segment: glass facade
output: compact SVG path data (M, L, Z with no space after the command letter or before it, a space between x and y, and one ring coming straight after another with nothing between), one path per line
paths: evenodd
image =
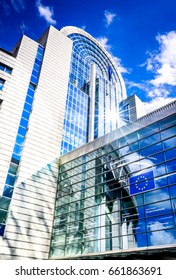
M87 141L87 131L88 121L87 117L88 113L88 106L89 98L87 94L86 94L78 88L73 85L74 84L69 83L69 84L66 103L66 110L64 122L64 126L61 147L61 154L64 154L86 143Z
M94 89L95 93L93 118L94 126L94 139L99 137L117 128L118 126L118 102L122 101L123 95L122 88L118 74L111 61L98 45L99 44L94 42L85 36L75 33L73 33L67 36L73 41L73 45L70 69L69 82L68 86L65 116L63 134L61 146L61 155L62 155L74 149L79 147L88 142L88 134L90 118L92 118L90 111L90 105L91 93L90 91L92 80L95 79ZM95 64L96 69L93 78L91 75L91 64Z
M5 72L9 74L13 73L12 72L12 68L0 62L0 70Z
M176 149L176 114L171 116L140 129L89 153L75 159L60 166L54 222L51 245L50 257L57 258L77 256L120 250L131 249L154 246L165 246L176 243Z
M5 84L5 80L1 78L0 79L0 91L3 90L4 84Z

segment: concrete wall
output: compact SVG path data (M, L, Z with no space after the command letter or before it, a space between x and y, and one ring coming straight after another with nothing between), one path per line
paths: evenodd
M50 244L50 237L52 229L53 217L53 212L55 201L56 186L57 180L56 172L58 164L56 160L49 164L48 164L29 178L17 186L15 188L12 201L11 203L4 237L0 237L0 259L48 259L48 256Z
M33 65L35 57L38 44L25 36L24 35L18 55L16 59L2 51L0 55L0 61L6 65L10 66L13 70L11 75L0 70L0 77L6 80L5 85L3 91L3 101L1 105L0 114L0 154L1 152L0 161L0 170L1 174L0 179L0 193L2 193L12 153L17 132L26 95Z

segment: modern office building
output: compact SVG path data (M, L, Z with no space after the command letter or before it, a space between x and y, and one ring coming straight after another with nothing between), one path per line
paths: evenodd
M60 158L59 177L50 255L51 258L82 258L112 258L125 257L142 259L150 255L150 258L167 258L176 256L176 172L175 148L176 142L176 101L147 115L128 125L122 127L65 155Z
M24 35L11 52L0 49L0 198L0 259L94 258L121 257L127 254L157 252L164 250L171 254L176 245L176 206L174 146L175 126L175 102L143 117L142 118L140 100L135 96L127 97L124 82L113 59L93 37L84 31L75 27L66 27L58 30L50 26L39 40L35 41Z

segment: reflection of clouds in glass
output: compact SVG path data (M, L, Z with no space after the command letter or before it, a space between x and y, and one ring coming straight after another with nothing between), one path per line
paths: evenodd
M155 176L157 176L165 174L166 170L165 172L165 166L166 165L163 164L159 165L155 167L155 171L154 172Z
M157 159L154 156L146 158L144 157L142 157L136 152L131 155L124 157L124 158L129 165L130 163L129 167L132 173L138 170L142 170L147 168L152 167L152 169L155 175L160 176L158 175L163 175L165 172L165 168L164 164L158 165L159 166L154 166ZM147 171L143 171L141 172L145 172ZM141 160L138 159L140 158Z
M174 147L175 146L176 138L176 137L173 137L173 138L163 141L163 145L165 149Z
M124 163L123 165L128 165L130 172L138 172L138 173L134 175L141 174L142 174L148 171L152 170L154 173L154 177L163 176L163 181L164 183L164 178L171 175L164 175L166 173L166 169L164 164L160 162L164 162L164 158L163 153L159 153L155 155L151 156L147 156L147 159L145 156L141 156L141 152L137 152L129 153L132 152L130 146L127 146L120 148L120 157L123 157ZM156 188L160 188L161 185L162 187L162 182L156 179L155 182L155 186ZM168 183L166 182L164 185L165 185Z
M124 156L123 158L125 161L129 166L131 172L134 172L143 169L151 167L155 164L156 159L155 157L151 157L145 158L146 157L141 157L140 153L134 152L133 153L126 156L125 155L129 153L130 152L130 148L131 147L127 146L125 147L124 147L120 150L121 154L121 156ZM159 172L159 166L158 170L159 174L161 171L162 173L163 169ZM153 172L156 168L157 167L153 167Z
M145 194L145 199L147 199L147 203L161 202L162 201L167 200L169 199L169 195L167 191L163 191L163 190L158 189L153 192L150 192ZM167 204L162 206L164 207L164 206L168 205L168 201L165 201L165 204ZM158 204L155 204L155 209L157 205ZM163 201L162 203L164 203Z
M153 163L151 159L149 159L143 158L140 162L139 159L140 155L137 152L133 153L133 154L126 157L125 158L126 162L130 164L129 167L131 172L133 172L150 167L154 164ZM143 172L145 172L144 170Z
M160 245L171 244L175 244L176 242L176 240L171 232L166 231L165 228L160 222L156 221L156 222L150 225L150 230L153 231L150 237L151 245ZM161 231L156 231L159 230Z

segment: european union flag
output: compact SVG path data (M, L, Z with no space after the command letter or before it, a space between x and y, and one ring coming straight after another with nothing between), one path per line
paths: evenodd
M138 194L146 191L154 189L155 187L153 175L153 171L149 171L149 172L137 175L137 176L132 177L129 179L130 183L130 195Z

